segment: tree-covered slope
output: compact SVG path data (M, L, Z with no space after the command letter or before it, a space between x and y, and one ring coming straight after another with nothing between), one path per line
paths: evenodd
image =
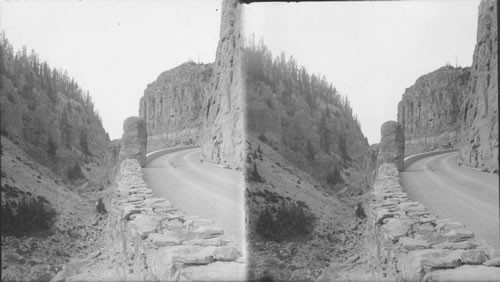
M247 105L247 132L270 144L274 148L300 168L310 173L321 181L333 184L341 180L335 177L342 168L361 166L363 155L368 148L368 142L361 131L360 124L353 112L347 97L340 95L332 84L328 82L324 76L309 74L305 68L299 66L292 56L286 60L284 52L278 57L273 58L272 54L262 42L256 45L252 39L244 51L244 72L246 76Z
M110 144L109 135L105 132L100 118L88 93L83 91L73 79L64 71L53 69L45 62L41 61L35 51L28 52L25 46L16 52L3 33L0 38L0 78L1 134L15 143L36 161L50 168L65 180L76 182L80 182L87 179L100 184L107 182L108 178L106 171L99 168L108 161L109 155L105 154Z

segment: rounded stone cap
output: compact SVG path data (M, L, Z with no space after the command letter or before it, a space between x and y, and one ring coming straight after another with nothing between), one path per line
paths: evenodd
M124 122L123 127L124 130L121 141L120 161L127 158L134 158L138 160L143 167L146 161L147 132L146 125L142 118L135 116L127 118Z
M381 130L381 140L379 146L379 152L378 156L377 165L378 166L383 163L393 163L397 166L400 171L404 169L404 154L405 140L403 131L401 126L398 122L394 121L387 121L382 125Z
M131 129L138 128L144 123L142 119L143 118L141 118L137 116L132 116L127 118L126 118L123 124L123 127L124 133L130 130Z

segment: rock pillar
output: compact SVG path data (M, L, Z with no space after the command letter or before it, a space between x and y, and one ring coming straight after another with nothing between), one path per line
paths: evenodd
M141 166L145 166L146 162L147 132L145 122L139 117L134 116L127 118L124 122L123 128L124 130L121 141L121 147L119 161L120 162L125 159L129 158L138 160Z
M381 140L379 146L379 151L377 161L377 167L383 163L394 163L397 167L400 172L404 169L404 154L405 140L403 131L401 126L398 122L394 121L387 121L382 125L381 130Z

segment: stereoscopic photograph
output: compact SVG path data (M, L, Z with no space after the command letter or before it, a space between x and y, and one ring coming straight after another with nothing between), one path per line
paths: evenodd
M272 1L230 0L24 1L0 0L1 260L1 281L498 281L500 277L500 226L498 162L498 54L497 0L423 1Z

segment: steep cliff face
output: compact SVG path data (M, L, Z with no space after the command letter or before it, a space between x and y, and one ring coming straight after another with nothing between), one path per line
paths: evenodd
M140 102L140 116L146 123L148 135L148 151L152 151L165 148L177 144L198 144L199 142L202 119L202 104L208 89L208 84L212 71L212 64L196 64L192 62L188 62L160 74L156 81L148 85Z
M405 154L409 155L441 147L448 148L455 146L457 144L460 130L460 109L462 102L462 98L466 89L470 73L470 68L456 68L449 66L444 66L435 71L418 78L414 85L406 89L401 101L398 105L398 122L403 126L406 143Z
M460 161L467 166L476 167L489 171L498 171L498 60L497 5L497 1L489 0L482 0L479 9L479 15L477 37L477 41L474 53L470 79L468 84L466 96L462 104L460 121L462 121L462 136L460 152Z
M102 122L94 109L93 104L89 96L83 92L75 82L65 74L49 68L47 64L39 61L36 53L27 54L26 49L18 51L15 55L12 47L6 38L2 36L1 44L0 76L1 134L9 139L17 145L36 161L50 168L65 180L80 184L86 181L99 185L109 182L111 176L103 168L111 163L114 156L109 156L108 146L111 146L109 137L102 126Z
M202 156L206 161L233 168L241 168L244 152L243 148L244 134L244 85L242 77L241 58L242 49L241 22L241 4L235 0L223 0L220 37L216 53L216 57L210 82L208 95L205 97L201 114L203 118L203 127L201 137L201 150Z

